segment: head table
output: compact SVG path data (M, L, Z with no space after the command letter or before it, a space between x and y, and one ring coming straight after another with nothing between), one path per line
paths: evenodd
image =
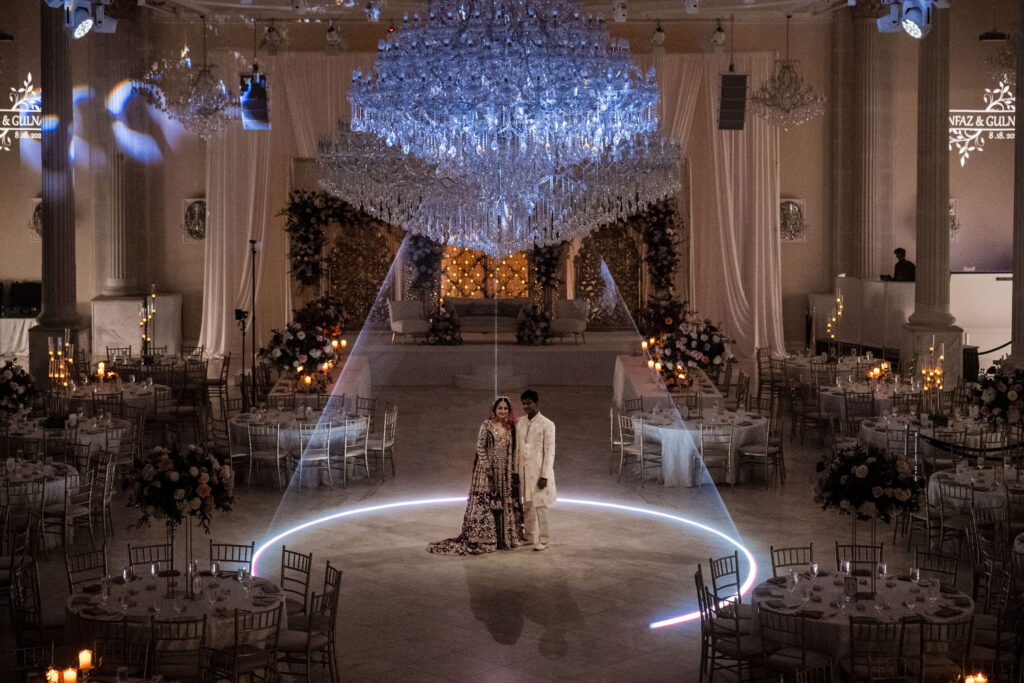
M643 439L662 446L662 474L665 486L696 486L713 482L706 469L701 479L697 472L704 469L699 463L700 430L702 422L707 425L729 425L733 427L733 437L726 482L734 483L738 482L738 449L742 446L765 443L767 419L755 413L725 410L717 414L710 411L704 413L703 419L688 419L681 422L675 411L647 413L637 416L644 419L643 428Z
M102 585L97 583L69 596L65 604L68 615L75 618L81 615L94 619L112 619L128 618L129 639L141 641L149 637L149 619L172 620L176 617L191 619L207 615L206 646L214 648L230 648L234 642L234 622L235 610L264 611L275 607L281 609L281 631L288 630L284 591L271 581L260 577L250 577L251 589L238 581L234 572L223 573L218 577L202 576L202 595L192 600L184 594L185 579L181 576L173 579L177 584L171 597L167 593L167 579L136 576L125 583L119 576L109 583L109 597L104 599Z
M771 579L754 588L753 604L788 614L802 614L808 618L808 648L828 654L837 659L849 655L850 617L872 619L882 622L897 622L910 617L918 617L928 622L948 623L971 619L974 613L974 602L964 593L951 586L941 584L935 579L921 579L919 585L912 582L906 573L877 579L874 598L847 602L844 593L845 574L822 572L814 579L809 572L797 573L795 584L783 577ZM858 591L870 591L870 578L858 577ZM752 626L756 635L758 627L755 615Z
M670 393L661 378L655 371L649 368L645 357L621 355L616 357L613 379L613 404L621 408L623 401L627 399L643 398L644 409L652 409L657 406L668 408L672 406L672 397L698 395L702 411L713 410L716 404L723 407L724 401L720 392L703 371L698 368L690 368L688 372L693 381L693 385L677 392Z

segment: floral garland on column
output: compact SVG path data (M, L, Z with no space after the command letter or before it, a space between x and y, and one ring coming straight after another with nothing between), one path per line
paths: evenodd
M629 219L641 233L646 250L645 260L650 278L650 289L658 295L671 296L674 292L674 276L679 264L679 256L675 246L676 234L675 226L678 219L675 200L669 199L660 202L652 206L646 211Z
M407 262L407 282L406 289L409 297L422 301L426 310L430 316L431 327L426 336L427 343L437 345L456 345L462 343L460 323L456 315L441 303L439 297L441 273L445 246L420 235L410 235L406 244Z

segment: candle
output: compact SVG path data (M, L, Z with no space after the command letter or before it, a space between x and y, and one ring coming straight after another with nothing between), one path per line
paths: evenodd
M933 333L931 341L931 348L934 349L935 345L935 336Z
M312 381L312 376L310 375L306 375L303 377L303 381L307 386L311 385Z
M347 340L343 339L341 341L341 346L342 348L346 348L347 346Z
M98 364L98 370L97 374L100 378L104 377L105 373L105 362L101 361Z
M79 669L88 670L92 668L93 655L92 651L86 649L79 652L78 658L79 660Z
M337 339L333 339L335 340L332 340L331 345L333 349L337 350L339 346L339 343Z
M645 340L643 340L641 345L643 350L645 350L645 352L648 348L648 342Z
M654 360L650 359L647 362L648 368L650 369L654 369Z
M60 672L51 666L47 670L45 675L47 683L60 683Z
M660 362L659 363L655 363L655 369L657 372L661 372L662 368L662 366Z
M150 293L151 293L151 297L154 298L156 297L156 287L155 283L152 283Z
M653 337L652 336L649 340L649 346L653 346L655 343L655 338Z
M945 347L945 345L943 341L941 344L940 356L944 357Z
M62 679L63 683L77 683L78 673L77 669L70 668L63 670Z

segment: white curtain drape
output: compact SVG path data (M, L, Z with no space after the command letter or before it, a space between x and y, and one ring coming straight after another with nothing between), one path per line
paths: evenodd
M781 290L781 267L779 235L779 178L777 129L749 114L743 131L718 131L718 115L721 73L727 73L728 59L724 54L704 56L702 121L691 137L691 164L699 171L693 175L694 237L694 298L696 307L707 317L724 322L726 331L736 339L733 349L737 356L750 358L756 347L769 347L773 353L784 353ZM736 55L736 72L749 74L748 87L754 88L771 76L775 55L765 53Z

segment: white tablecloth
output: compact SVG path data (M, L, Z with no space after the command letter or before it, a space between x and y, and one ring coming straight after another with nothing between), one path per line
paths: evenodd
M665 486L693 486L702 483L712 483L706 472L703 481L698 482L693 468L699 458L700 424L699 420L687 420L682 424L665 417L655 423L644 422L644 440L662 444L662 473ZM725 480L729 483L734 483L738 467L738 447L764 442L766 419L753 413L723 411L719 424L726 423L734 425L734 432L729 471L732 475ZM705 423L712 424L711 415L705 415ZM649 419L657 420L658 416L645 416Z
M965 486L973 484L975 507L980 508L1005 506L1007 498L1006 493L1006 486L1012 486L1016 489L1024 488L1024 484L1016 480L1017 474L1014 468L1004 469L1000 467L1004 483L997 483L996 468L990 466L980 471L975 467L970 467L964 472L958 475L952 468L936 472L929 477L928 488L929 500L939 501L939 482L943 481Z
M130 428L130 422L119 418L112 418L110 423L86 418L78 427L76 431L76 443L90 446L90 452L95 454L98 450L106 448L112 451L120 448L120 440L117 436L108 438L107 432L111 430L122 430ZM41 420L33 420L20 426L12 426L10 435L16 439L39 440L41 443L44 438L44 431Z
M0 318L0 357L18 357L22 365L27 365L29 352L29 338L28 331L36 323L35 318Z
M645 411L659 406L667 408L672 405L671 396L682 396L700 390L702 410L706 412L712 409L716 401L723 406L721 394L704 372L696 368L690 368L689 375L694 379L694 387L686 391L670 394L659 377L647 366L645 357L620 355L616 357L613 379L613 404L621 407L623 401L632 398L643 397Z
M792 593L778 580L770 580L756 587L752 597L753 605L764 603L770 609L791 614L803 611L809 618L809 649L829 654L838 659L847 655L850 640L849 621L851 616L877 619L882 622L895 622L911 616L921 616L925 621L943 623L969 618L974 612L974 602L965 594L949 587L943 592L935 581L922 579L920 588L907 580L900 580L890 576L888 581L877 581L875 599L844 603L844 577L840 575L819 576L814 582L804 573ZM870 578L858 578L858 591L870 591ZM804 604L804 585L810 599ZM752 627L757 634L756 612Z
M0 476L0 497L6 497L6 487L8 483L21 483L45 478L43 505L63 504L66 478L77 473L74 467L61 463L55 463L48 466L41 462L16 459L11 459L5 466Z
M184 619L207 615L206 646L214 648L230 648L234 642L234 609L264 611L284 604L285 594L275 583L257 576L252 579L252 590L246 595L241 584L233 578L216 578L203 576L203 598L195 600L181 598L182 612L180 616ZM149 618L169 620L178 616L174 609L176 599L167 597L167 578L149 579L148 574L123 585L112 583L108 601L104 604L99 593L75 593L66 598L66 612L72 616L84 615L96 619L129 617L129 640L140 640L149 637ZM176 596L182 596L185 583L185 577L176 577ZM282 609L281 632L287 630L287 613ZM121 606L121 595L127 592L129 602L126 611ZM213 591L217 598L212 606L205 597L208 591Z
M822 413L826 416L833 416L845 418L845 406L844 389L834 386L821 386L820 391L820 405ZM865 384L859 384L856 388L846 387L846 391L873 393L873 409L875 415L887 415L891 412L892 404L893 385L883 384L873 388L869 387Z
M155 405L154 388L159 387L167 389L166 385L156 384L151 387L140 381L135 383L125 380L122 384L122 399L125 405L145 409L147 417L152 417L155 413ZM87 413L91 411L93 394L98 385L91 384L78 387L71 393L71 410L77 410L81 409Z

